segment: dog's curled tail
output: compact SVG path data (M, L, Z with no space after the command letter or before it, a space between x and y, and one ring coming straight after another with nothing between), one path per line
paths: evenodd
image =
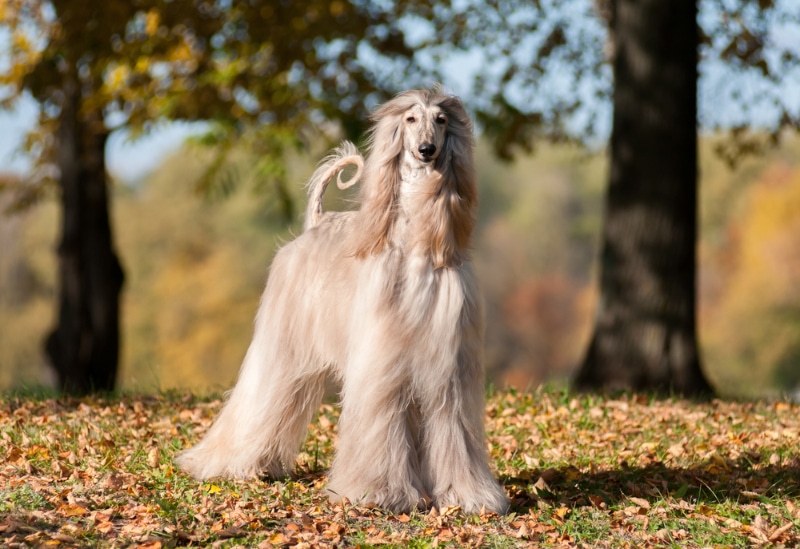
M360 179L364 166L364 159L354 144L349 141L345 141L322 161L310 179L307 185L308 201L304 226L304 230L308 230L318 224L323 214L322 202L325 191L332 178L336 175L337 187L343 190L348 188L354 184ZM342 181L342 171L349 166L355 166L356 170L349 178Z

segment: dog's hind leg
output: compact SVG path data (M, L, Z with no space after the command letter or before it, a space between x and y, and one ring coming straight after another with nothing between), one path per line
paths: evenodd
M224 477L249 478L264 474L274 478L285 476L291 472L312 415L318 408L324 389L325 376L323 372L302 377L285 371L280 374L259 361L258 368L248 368L247 360L254 360L249 352L238 382L211 428L200 443L180 455L177 461L180 467L196 478ZM285 364L279 370L291 370Z
M294 310L281 301L291 297L268 284L257 318L254 336L242 365L237 383L212 427L199 444L180 455L177 461L179 466L197 478L223 477L248 478L263 474L273 477L284 476L291 472L312 415L318 408L324 389L326 369L291 332Z

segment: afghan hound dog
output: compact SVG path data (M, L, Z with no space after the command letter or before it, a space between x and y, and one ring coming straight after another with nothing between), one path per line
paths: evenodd
M276 252L256 318L254 333L235 386L204 440L178 457L179 466L196 478L218 477L248 478L263 475L280 478L291 471L313 415L318 408L329 373L342 384L338 444L327 487L330 499L377 505L397 512L429 506L460 506L464 512L505 512L509 501L489 468L484 426L483 313L469 252L477 204L473 154L473 126L460 100L437 89L403 92L373 112L366 160L351 143L345 142L320 164L308 183L309 200L302 234ZM322 196L333 177L342 188L361 180L358 211L323 213ZM344 168L355 173L343 181Z

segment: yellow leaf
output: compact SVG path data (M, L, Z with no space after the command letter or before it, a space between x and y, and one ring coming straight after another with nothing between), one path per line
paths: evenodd
M697 506L696 511L700 514L707 516L711 516L714 514L713 509L704 504L701 504Z
M136 73L145 73L148 71L150 64L150 59L145 56L140 56L137 60L134 69Z
M570 509L566 507L561 507L556 509L554 513L554 519L559 522L563 523L570 511Z
M209 484L205 486L208 493L213 494L219 493L223 490L218 486L213 484Z
M288 537L282 533L275 533L268 540L270 544L277 545L284 545L289 543L290 541Z
M105 85L108 90L113 92L123 88L127 85L127 82L130 75L130 71L127 65L118 65L109 71L105 79Z
M60 507L59 512L63 515L67 517L71 517L80 516L87 514L87 509L79 505L75 504L68 504Z
M23 52L27 52L31 50L31 43L27 36L22 32L18 31L13 33L12 38L12 48Z
M192 59L192 51L190 47L185 42L181 42L180 44L169 50L168 58L172 61L188 61Z
M146 15L146 26L145 31L148 36L153 36L158 30L160 22L160 16L159 12L155 9L151 9Z

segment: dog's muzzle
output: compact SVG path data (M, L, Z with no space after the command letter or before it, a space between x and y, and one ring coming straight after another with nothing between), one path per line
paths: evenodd
M436 152L437 148L434 144L425 142L421 144L418 148L418 152L420 153L422 161L427 162L431 161Z

